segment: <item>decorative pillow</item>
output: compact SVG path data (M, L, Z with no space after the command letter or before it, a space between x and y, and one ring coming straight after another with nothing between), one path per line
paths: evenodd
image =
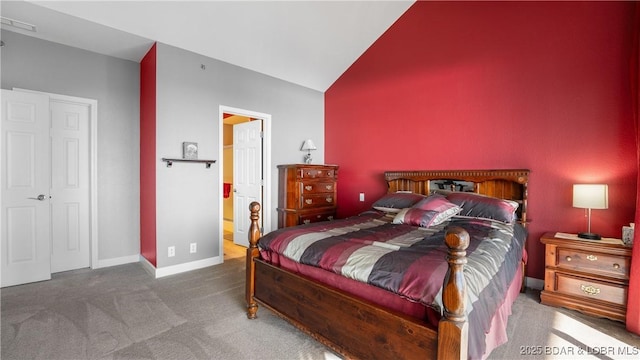
M433 194L423 199L411 207L414 208L424 210L429 210L437 212L437 214L430 225L436 225L441 223L445 221L454 215L458 214L462 209L462 208L455 204L447 200L445 196L438 194Z
M398 212L393 220L393 224L406 224L416 226L425 227L425 228L430 226L438 212L430 210L424 210L412 208L406 208Z
M515 222L517 218L516 211L519 205L514 201L496 198L479 194L466 192L451 192L446 198L451 202L461 207L462 211L458 215L467 217L491 219L510 224Z
M426 197L422 195L413 193L393 193L389 194L386 194L381 198L376 201L372 206L374 209L386 212L391 212L398 213L401 209L410 207L419 201Z
M399 224L404 223L416 226L427 227L440 224L461 211L462 209L458 206L450 202L443 195L432 195L423 199L411 207L412 208L402 209L395 217L393 223Z

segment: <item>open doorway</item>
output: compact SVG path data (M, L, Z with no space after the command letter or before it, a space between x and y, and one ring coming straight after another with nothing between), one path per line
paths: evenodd
M270 230L270 211L263 211L270 208L270 150L270 115L239 109L221 106L220 110L221 162L219 167L220 172L222 200L220 206L221 242L220 247L223 251L225 260L241 257L245 257L248 244L249 216L249 204L253 201L258 201L262 204L261 219L261 228L263 232Z

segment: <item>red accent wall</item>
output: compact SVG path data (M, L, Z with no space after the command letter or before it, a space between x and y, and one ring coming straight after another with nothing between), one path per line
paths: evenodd
M609 210L592 210L592 230L610 237L621 237L621 225L634 221L637 164L629 80L629 61L631 54L633 2L417 2L346 71L325 93L325 162L340 165L339 177L338 216L352 215L369 208L372 202L387 191L382 174L384 170L527 168L531 170L529 193L530 236L527 247L530 261L527 276L544 279L544 249L538 238L545 231L579 232L587 230L584 210L572 208L572 183L600 182L609 184ZM366 202L358 202L359 192L366 193Z
M156 267L157 265L156 238L156 120L156 46L155 43L142 60L140 64L140 232L140 247L141 255Z

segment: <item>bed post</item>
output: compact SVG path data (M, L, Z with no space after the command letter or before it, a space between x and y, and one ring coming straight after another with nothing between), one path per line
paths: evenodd
M442 360L447 359L466 360L468 356L468 326L465 313L466 285L463 272L463 266L467 263L466 254L466 250L469 244L469 235L463 228L457 227L451 227L446 230L445 241L449 249L447 259L449 266L444 280L442 297L444 308L444 317L439 321L438 330L438 348L437 359Z
M259 257L259 251L257 245L260 235L260 227L258 222L259 218L260 204L257 202L252 202L249 206L251 223L249 229L248 237L249 239L249 246L246 253L246 291L247 313L247 317L250 319L255 319L257 315L258 306L254 298L255 288L255 267L254 258Z

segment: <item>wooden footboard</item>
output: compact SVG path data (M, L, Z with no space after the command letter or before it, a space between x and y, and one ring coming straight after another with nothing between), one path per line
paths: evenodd
M372 359L467 359L468 343L467 339L468 327L464 312L466 289L462 268L466 262L466 249L469 244L469 235L463 228L452 227L447 230L445 242L449 248L448 262L449 266L444 282L443 294L444 314L436 330L425 322L392 311L339 290L285 270L261 260L257 245L260 237L258 218L260 204L254 202L250 205L251 221L246 267L246 297L248 318L253 319L257 316L258 303L262 304L335 351L349 358Z

